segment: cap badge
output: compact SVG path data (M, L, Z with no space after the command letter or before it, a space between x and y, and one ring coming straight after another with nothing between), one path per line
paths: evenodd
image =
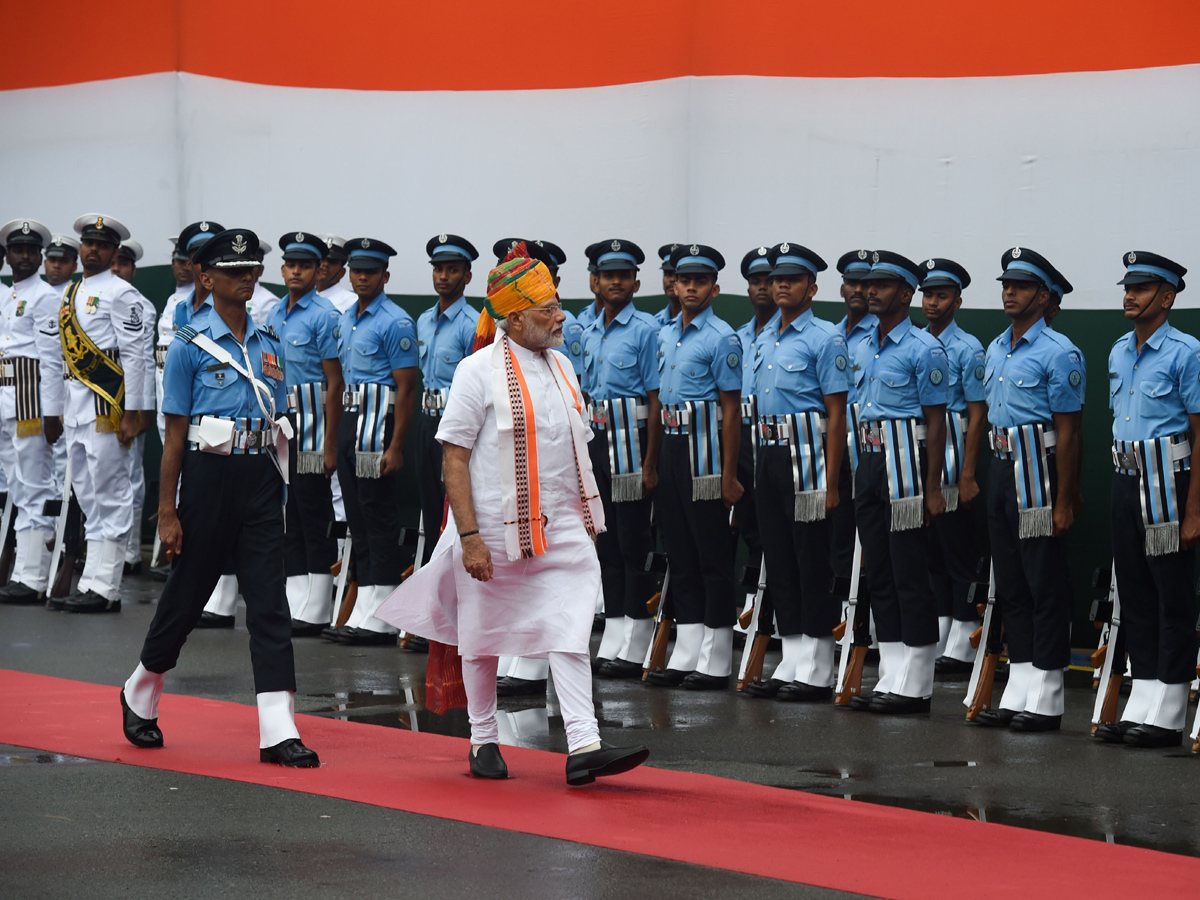
M361 248L366 249L370 247L370 240L364 237L361 241Z
M297 232L294 239L298 242L302 242L305 240L305 236L303 232Z
M876 264L880 262L880 255L878 251L874 251L872 255L872 262Z
M104 226L103 218L102 216L98 216L95 223L94 227L98 230L103 230Z
M781 252L787 254L790 250L790 246L786 241L780 245Z
M935 259L929 259L926 263L927 269L932 270L935 268Z
M1016 247L1011 251L1011 255L1013 259L1019 258L1021 254L1021 247Z
M55 236L51 242L56 246L62 246L63 241L61 236Z
M689 249L692 255L698 255L700 251L698 245L693 244Z
M206 221L202 221L199 226L200 232L208 232L210 229L209 223Z
M232 244L232 248L235 253L242 254L248 249L248 245L244 239L242 234L237 234Z
M327 238L325 242L328 248L331 249L334 247L334 242L332 238Z
M766 256L769 251L765 246L760 246L757 251L759 256Z
M621 245L619 240L613 240L611 244L611 249L615 252L621 250Z
M1135 264L1137 258L1135 252L1131 251L1128 255L1128 264L1131 265Z
M448 238L447 234L443 233L438 236L438 242L443 244L447 242Z
M21 229L23 234L28 234L32 231L28 222L23 222Z
M868 254L866 250L860 249L857 253L858 258L861 260L865 260Z

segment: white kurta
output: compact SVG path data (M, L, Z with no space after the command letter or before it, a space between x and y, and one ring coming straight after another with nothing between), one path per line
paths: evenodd
M488 582L475 581L464 568L458 530L451 519L429 563L396 590L375 615L411 633L458 646L462 656L541 656L550 652L587 653L596 597L600 587L600 570L593 542L585 529L569 416L578 419L578 413L564 404L546 359L513 343L513 351L524 373L531 400L536 431L542 513L546 516L547 553L530 559L509 560L505 550L499 467L513 462L499 457L496 413L493 404L490 348L473 354L458 365L436 439L473 449L469 465L473 502L480 533L491 554L495 576ZM557 353L564 370L578 391L569 360ZM579 465L591 467L586 454Z

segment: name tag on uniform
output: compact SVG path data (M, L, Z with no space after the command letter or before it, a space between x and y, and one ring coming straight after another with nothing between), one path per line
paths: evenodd
M264 376L278 380L283 380L283 372L276 355L264 351L262 354L262 371Z
M88 314L93 314L97 313L100 299L98 296L89 296L87 299L84 312Z
M211 372L227 369L230 367L229 363L220 362L218 363L211 364L206 367L206 371Z

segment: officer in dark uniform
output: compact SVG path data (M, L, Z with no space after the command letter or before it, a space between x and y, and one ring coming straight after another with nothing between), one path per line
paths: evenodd
M866 706L873 712L888 714L922 713L930 710L938 635L937 613L926 560L927 523L945 511L941 483L945 435L947 359L939 340L915 327L909 317L910 302L919 284L920 270L911 260L890 251L873 251L871 271L866 274L870 310L879 321L851 351L855 367L861 453L855 478L856 519L865 561L864 576L869 585L880 655L879 679ZM863 709L864 694L851 703L852 708Z
M718 274L726 262L712 247L694 244L677 248L672 256L681 313L659 332L660 399L650 407L651 422L660 417L665 430L658 461L646 458L647 485L658 482L655 501L661 523L663 543L671 569L671 596L676 614L676 643L665 670L648 674L648 684L703 690L727 689L732 668L733 626L736 620L733 571L735 543L728 519L744 490L736 478L741 425L741 343L733 329L714 314L710 305L719 293Z
M986 348L984 380L994 457L989 473L987 504L997 603L1002 613L1010 661L1009 678L998 708L979 713L976 723L1025 731L1058 730L1064 706L1064 673L1069 665L1072 595L1064 533L1073 525L1078 473L1078 432L1083 396L1083 361L1076 348L1046 325L1045 312L1054 302L1054 288L1069 293L1070 285L1043 256L1026 248L1014 247L1002 254L1002 298L1005 312L1013 324Z
M1143 747L1176 747L1181 744L1197 650L1195 585L1195 549L1200 533L1200 397L1200 340L1171 326L1167 318L1178 294L1185 289L1186 268L1165 257L1144 251L1132 251L1124 255L1124 313L1135 329L1115 342L1109 357L1109 378L1113 423L1115 476L1112 491L1111 513L1114 565L1126 642L1132 667L1133 687L1118 724L1098 726L1096 738Z
M282 341L290 413L295 431L289 454L291 477L287 500L285 558L288 599L294 636L318 636L332 621L333 579L331 568L337 560L337 541L329 532L334 516L330 478L336 468L337 452L336 434L342 413L343 378L334 333L340 315L331 302L316 293L317 275L328 246L317 234L300 231L281 236L282 276L289 295L268 312L267 323Z
M278 457L291 429L284 415L286 396L280 341L268 327L255 326L245 311L261 261L258 236L248 229L230 229L217 234L195 254L205 288L211 292L214 309L200 328L185 327L176 334L164 369L166 436L161 474L159 521L163 544L175 553L173 565L145 640L139 664L121 692L125 736L138 747L162 747L164 737L156 721L164 674L172 668L228 558L232 555L245 603L259 715L261 761L297 767L317 767L318 755L301 743L294 721L295 672L284 584L284 503L286 462Z

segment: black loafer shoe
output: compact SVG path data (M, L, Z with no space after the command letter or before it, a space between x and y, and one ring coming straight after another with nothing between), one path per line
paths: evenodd
M642 664L631 661L619 659L605 661L601 666L597 674L600 678L613 679L627 679L640 678L643 672Z
M1093 735L1097 739L1104 743L1119 744L1124 743L1125 734L1131 729L1135 727L1138 723L1126 721L1120 721L1115 724L1103 724L1099 725Z
M931 706L931 698L918 698L908 697L892 693L881 694L874 693L869 703L869 711L876 714L892 715L926 714L930 712Z
M475 744L471 746L468 753L470 773L473 777L489 779L508 779L508 770L497 743L489 743L478 746L477 752Z
M1045 715L1024 711L1014 715L1009 725L1010 729L1014 731L1033 733L1059 730L1061 723L1061 715Z
M0 603L18 605L30 605L37 604L41 598L39 592L19 582L14 581L0 589Z
M398 635L394 633L378 632L361 628L348 628L341 639L341 643L357 646L395 646L398 641Z
M647 673L643 683L660 687L676 687L681 685L685 679L690 673L679 670L665 669L660 671Z
M206 611L203 611L195 627L206 629L234 628L236 619L235 615L221 615Z
M76 595L72 594L61 597L52 597L48 596L45 604L47 609L57 611L63 611L66 601Z
M730 676L714 676L692 671L682 680L681 686L687 690L700 691L721 691L728 690L730 686Z
M335 626L331 625L326 627L320 632L320 636L324 639L337 643L341 643L344 635L348 629L344 626Z
M624 773L642 764L649 757L649 750L643 746L627 747L615 747L601 740L601 748L591 751L569 755L566 764L566 778L568 785L578 786L592 783L598 777L605 777Z
M869 711L871 698L875 697L873 693L859 693L851 697L849 702L845 707L855 711Z
M260 762L269 763L298 768L314 768L320 765L318 753L304 746L300 739L289 739L271 747L260 749Z
M163 736L157 725L157 719L146 719L139 716L129 708L123 689L120 696L123 718L123 727L124 735L131 744L143 748L161 748L163 744Z
M409 635L402 644L400 648L410 652L417 653L429 653L428 639L414 635Z
M795 681L781 687L776 698L783 702L805 702L818 703L831 702L833 695L832 687L820 687Z
M934 667L935 674L942 675L969 675L973 669L973 663L959 660L947 656L943 656L936 659Z
M745 684L741 690L742 694L753 698L764 699L774 698L784 686L786 683L780 680L770 679L766 681L750 682Z
M149 568L149 575L155 580L165 582L169 576L170 570L170 565L162 565L160 566Z
M1148 724L1139 724L1130 728L1124 735L1124 743L1131 746L1146 748L1168 748L1181 746L1183 735L1182 731L1175 731Z
M320 637L329 626L329 623L311 623L300 620L292 620L291 635L294 637Z
M497 697L527 696L545 696L548 682L544 679L524 679L506 676L497 679Z
M121 602L120 598L111 601L95 592L89 590L81 594L66 598L62 607L64 611L75 613L90 613L121 612Z
M980 712L974 721L976 723L983 726L1001 728L1008 727L1012 720L1017 715L1017 711L1003 708L985 710Z

